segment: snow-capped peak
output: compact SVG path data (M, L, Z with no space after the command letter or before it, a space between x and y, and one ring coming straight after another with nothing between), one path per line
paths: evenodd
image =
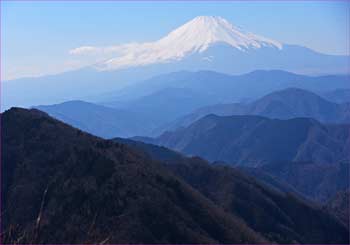
M186 52L191 51L204 51L212 44L220 42L228 44L238 49L259 48L263 46L273 46L280 49L283 47L279 42L272 40L250 33L246 33L223 18L214 16L199 16L188 22L170 33L165 37L158 41L157 44L166 46L167 45L171 45Z
M221 17L211 16L199 16L186 23L159 40L154 42L144 43L134 43L105 48L96 48L105 52L110 51L118 54L118 56L98 64L98 69L115 69L159 63L163 63L182 59L186 56L193 53L200 53L206 50L211 46L217 43L224 43L242 51L264 47L272 47L282 49L282 44L276 41L244 31L233 25L225 19ZM73 53L87 48L85 47L71 51ZM90 50L94 48L89 47Z

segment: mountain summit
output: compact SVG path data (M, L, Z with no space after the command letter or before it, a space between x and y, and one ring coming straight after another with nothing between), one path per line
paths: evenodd
M277 41L248 32L244 31L223 18L215 16L198 16L174 30L164 37L154 42L138 43L131 43L108 47L82 47L72 50L71 54L78 54L91 51L110 55L92 67L98 70L119 70L131 68L142 68L137 73L154 73L155 71L170 72L181 70L210 70L232 74L247 72L258 69L278 69L305 74L342 73L347 72L347 56L339 56L325 55L302 46L283 44Z
M276 41L265 38L251 33L245 32L239 28L233 25L225 19L221 17L211 16L199 16L176 29L160 40L155 44L165 47L165 46L172 47L184 54L195 51L202 52L206 50L211 45L218 43L225 43L240 50L252 48L259 48L265 46L272 46L281 49L282 45Z
M195 53L202 53L210 47L216 44L225 44L242 51L250 49L257 49L263 47L273 47L278 49L282 49L282 44L276 41L248 32L246 32L235 26L225 19L221 17L213 16L198 16L171 32L163 38L155 42L139 44L122 45L123 47L122 55L99 64L99 68L105 69L112 68L120 68L137 65L146 65L156 63L162 63L176 60L180 60L186 56ZM120 50L116 46L113 50Z

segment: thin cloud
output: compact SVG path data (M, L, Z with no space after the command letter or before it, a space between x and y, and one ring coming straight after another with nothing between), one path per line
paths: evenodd
M91 54L95 54L101 52L101 48L99 48L91 46L83 46L81 47L75 48L70 50L69 53L69 54L74 55L80 55Z

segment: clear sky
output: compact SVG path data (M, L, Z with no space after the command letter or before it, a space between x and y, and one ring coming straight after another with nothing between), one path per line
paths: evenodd
M154 41L165 35L170 31L199 15L211 15L220 16L245 30L285 43L303 45L323 53L332 54L350 54L349 46L350 1L330 1L308 2L304 1L284 2L269 1L271 2L253 1L241 2L237 1L225 2L120 2L116 1L98 2L38 1L34 2L26 1L1 1L1 57L2 79L10 79L28 76L56 73L80 67L85 63L81 59L69 54L69 50L82 46L106 46L132 42Z

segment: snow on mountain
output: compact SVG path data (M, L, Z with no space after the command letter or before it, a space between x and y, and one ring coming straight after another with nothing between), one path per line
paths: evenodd
M101 49L90 47L80 47L70 52L74 54L85 51L92 52L114 52L118 56L99 63L96 68L103 70L115 69L154 64L157 63L164 63L181 60L186 56L195 53L200 53L206 50L212 45L219 43L223 43L242 51L250 49L257 49L263 47L270 47L282 49L282 44L276 41L244 31L233 25L225 19L221 17L209 16L199 16L186 23L168 34L168 35L158 41L138 44L134 43L122 45Z

